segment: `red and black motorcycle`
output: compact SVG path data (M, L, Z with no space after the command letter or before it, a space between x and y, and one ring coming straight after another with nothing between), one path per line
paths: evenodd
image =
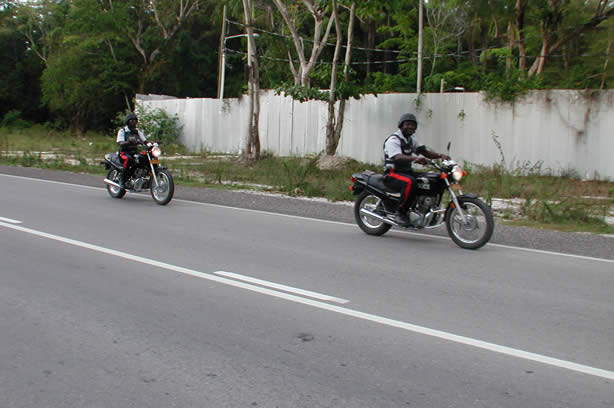
M155 202L160 205L167 205L171 200L174 193L174 182L171 174L160 162L160 157L162 153L158 143L146 142L142 151L134 155L134 164L126 170L124 178L124 189L119 184L120 176L123 166L120 160L118 153L109 153L105 155L105 160L103 163L108 171L107 176L104 181L107 185L107 190L111 197L116 198L121 198L125 195L127 191L134 192L140 192L149 189L152 197Z
M430 164L438 170L437 172L415 172L416 186L412 194L415 198L408 211L409 225L398 225L394 216L400 202L400 194L398 190L393 190L384 183L385 175L379 174L369 171L353 174L352 179L353 184L350 188L356 196L354 211L356 222L365 233L378 236L384 234L393 226L417 229L435 228L445 224L450 238L460 247L468 249L478 249L487 243L493 234L494 226L493 214L489 206L474 194L462 192L459 182L466 174L454 160L444 160L439 164L431 159Z

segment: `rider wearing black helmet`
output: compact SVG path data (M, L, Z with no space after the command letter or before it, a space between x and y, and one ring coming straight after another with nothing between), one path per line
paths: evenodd
M404 113L400 118L398 122L398 130L386 139L384 143L384 148L386 183L400 190L400 202L399 207L395 216L395 221L401 225L409 225L409 220L407 214L407 208L410 203L410 199L412 188L415 184L415 179L411 174L411 169L412 163L423 164L428 163L425 157L431 159L450 159L447 155L430 151L413 136L418 126L417 120L414 114L408 113Z
M137 128L138 119L136 115L131 112L125 118L124 122L125 126L118 131L117 136L117 142L119 145L120 158L123 165L123 170L120 176L119 183L122 189L124 187L124 183L125 175L134 161L134 156L137 152L137 144L145 144L147 141L145 134L141 130Z

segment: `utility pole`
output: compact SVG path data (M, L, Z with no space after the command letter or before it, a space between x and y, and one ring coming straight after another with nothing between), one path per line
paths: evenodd
M423 50L422 51L423 43L423 0L419 0L419 28L418 51L418 56L417 79L417 84L416 86L418 95L422 93L422 89L421 84L422 80L422 76L423 54L422 56Z
M223 7L223 19L220 40L218 55L218 85L217 98L222 100L223 96L223 88L225 72L225 49L226 17L226 4Z

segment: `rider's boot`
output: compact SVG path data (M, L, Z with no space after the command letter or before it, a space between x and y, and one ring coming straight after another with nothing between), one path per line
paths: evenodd
M120 171L118 179L118 182L120 189L125 189L125 185L124 181L126 170L125 168L124 170Z
M394 221L401 226L407 226L410 224L410 220L405 210L400 209L395 213L394 217Z

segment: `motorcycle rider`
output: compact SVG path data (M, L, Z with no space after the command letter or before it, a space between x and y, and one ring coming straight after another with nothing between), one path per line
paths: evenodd
M407 211L411 203L410 199L413 187L415 184L415 179L411 172L412 163L421 164L428 164L426 158L431 159L439 159L450 160L449 156L428 150L426 146L421 144L414 136L416 130L418 125L415 115L411 113L406 113L400 116L398 123L398 130L388 137L384 143L385 173L386 177L384 179L385 183L394 188L399 189L400 193L400 202L394 218L395 222L405 227L410 223Z
M124 123L125 126L118 131L116 140L119 145L120 159L123 165L123 170L120 174L119 182L120 188L125 189L124 181L129 170L134 162L134 157L137 152L137 143L146 144L147 140L145 135L141 130L137 128L138 118L134 113L130 112L125 118Z

